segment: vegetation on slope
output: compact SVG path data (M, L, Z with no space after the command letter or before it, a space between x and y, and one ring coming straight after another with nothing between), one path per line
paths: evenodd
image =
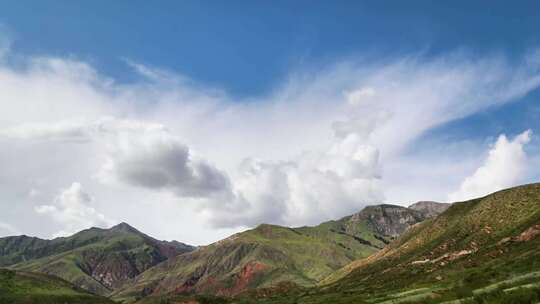
M20 262L9 268L20 270L44 273L58 276L80 287L97 294L106 295L116 288L145 270L173 256L192 250L193 248L184 244L158 241L143 234L126 224L122 223L110 229L91 228L66 238L57 238L53 240L42 240L25 236L4 238L0 239L0 252L4 266L16 262Z
M258 298L255 292L248 296L235 299L233 303L251 303L255 297L257 303L438 303L460 299L465 303L537 303L540 285L540 184L532 184L501 191L480 199L456 203L438 217L416 225L391 244L368 259L354 262L346 267L342 276L327 285L310 289L292 288L288 292L263 294Z
M291 282L299 286L313 286L334 271L357 259L366 257L380 250L397 235L425 218L421 213L404 207L389 205L370 206L360 212L337 221L330 221L314 227L290 228L272 225L261 225L254 229L237 234L229 238L186 254L175 257L144 272L123 288L112 295L115 299L131 301L151 295L155 296L170 293L209 293L214 295L231 296L250 289L270 287L282 282Z
M67 303L78 304L114 304L110 300L99 296L93 295L74 286L68 282L50 275L15 271L4 269L0 269L0 303L19 304L63 304Z

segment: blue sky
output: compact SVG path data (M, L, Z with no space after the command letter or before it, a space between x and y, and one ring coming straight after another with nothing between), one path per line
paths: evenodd
M158 237L203 244L264 222L286 225L314 224L347 215L371 203L390 202L404 205L420 199L451 201L469 198L540 178L540 32L540 4L536 1L507 2L455 1L444 3L429 1L158 1L0 1L0 69L0 167L0 235L23 233L47 237L65 235L88 226L108 226L124 220Z
M540 6L537 1L523 1L510 7L506 1L454 1L445 4L428 1L393 2L389 1L236 1L232 2L208 1L162 1L155 3L143 1L27 1L1 1L0 6L0 21L12 32L14 52L25 54L42 54L62 56L74 56L94 63L100 70L121 80L129 81L131 77L122 59L126 58L149 65L163 67L180 72L196 80L219 86L238 96L247 96L265 93L287 75L291 69L328 64L341 59L358 55L389 56L420 52L432 55L462 48L477 54L503 52L509 56L520 56L532 46L540 44L540 37L534 29L538 26Z

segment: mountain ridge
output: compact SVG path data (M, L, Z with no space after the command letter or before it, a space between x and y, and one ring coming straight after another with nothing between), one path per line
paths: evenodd
M368 206L356 213L338 220L325 222L315 226L306 226L293 228L267 224L262 224L253 229L238 233L207 246L202 246L192 252L180 255L154 266L133 279L126 287L116 291L112 295L114 299L130 301L151 295L159 295L171 292L180 293L208 293L224 296L233 296L250 289L273 286L282 282L293 282L301 286L313 286L332 272L357 259L366 257L378 251L411 226L425 219L422 213L403 206L385 204L381 205Z
M0 266L4 267L8 266L13 269L56 275L73 283L78 286L97 294L106 295L133 277L154 265L178 254L189 251L194 250L194 247L178 242L159 241L139 231L126 223L121 223L108 229L93 227L83 230L68 237L62 237L49 240L20 236L0 238Z

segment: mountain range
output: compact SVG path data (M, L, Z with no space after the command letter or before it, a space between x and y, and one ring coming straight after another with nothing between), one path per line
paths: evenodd
M430 217L431 213L421 208L417 210L393 205L369 206L357 213L339 220L326 222L314 227L301 227L293 228L264 224L207 246L196 247L177 242L160 241L146 235L124 222L109 229L91 228L70 236L48 240L25 236L17 236L0 238L0 267L8 267L21 273L40 273L57 276L91 293L129 302L151 295L161 295L173 292L206 293L223 296L232 296L253 288L270 287L281 282L292 282L301 286L313 286L335 271L355 260L366 257L382 249L397 236L413 225ZM444 204L430 203L445 207Z
M397 236L412 226L426 219L426 213L403 207L392 205L379 205L367 207L358 213L338 220L326 222L317 226L292 228L263 224L251 230L236 234L228 238L208 246L201 247L192 252L174 257L152 268L135 278L132 283L112 294L114 299L131 301L150 295L158 295L173 292L210 293L215 295L232 296L249 289L273 286L281 282L291 282L301 286L314 286L333 272L358 259L364 258L382 249Z
M85 290L124 303L400 303L439 303L461 299L473 303L537 303L533 302L510 302L522 298L540 298L540 184L531 184L502 191L480 198L450 205L426 201L413 204L409 208L388 204L369 206L352 215L315 226L294 228L263 224L207 246L195 247L180 243L159 241L147 236L124 223L109 229L90 228L67 238L44 240L24 236L0 238L0 265L17 275L36 273L58 276L74 284L73 290Z

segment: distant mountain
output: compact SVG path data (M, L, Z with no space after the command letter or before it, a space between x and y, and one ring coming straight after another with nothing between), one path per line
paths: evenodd
M30 273L4 269L0 269L0 303L13 304L63 304L67 303L76 304L114 304L114 302L106 298L88 293L88 292L76 287L70 283L56 277L44 274Z
M80 232L72 236L46 240L25 236L19 236L0 238L0 266L9 266L13 269L43 273L55 275L91 292L102 295L106 295L126 282L149 268L174 256L194 250L194 247L178 242L171 242L159 241L144 234L124 222L109 229L91 228Z
M414 226L382 250L367 258L351 263L325 280L326 284L316 288L299 292L292 290L281 294L275 293L264 299L257 299L253 293L243 299L245 303L259 302L284 304L291 303L462 303L455 299L467 299L467 303L537 303L540 299L540 184L531 184L497 192L482 198L452 204L444 213Z
M429 217L434 217L440 214L450 207L452 205L448 203L442 203L430 201L419 201L419 202L412 204L407 208L412 209L420 212L424 214L424 216Z
M313 286L328 275L355 260L366 257L384 248L392 239L426 218L423 213L400 206L388 205L368 206L360 212L336 221L329 221L314 227L291 228L272 225L261 225L254 229L237 234L211 245L199 248L195 251L174 257L146 271L112 295L114 299L130 301L143 297L160 295L170 293L203 293L226 296L235 295L249 289L274 286L281 282L292 282L300 286Z

